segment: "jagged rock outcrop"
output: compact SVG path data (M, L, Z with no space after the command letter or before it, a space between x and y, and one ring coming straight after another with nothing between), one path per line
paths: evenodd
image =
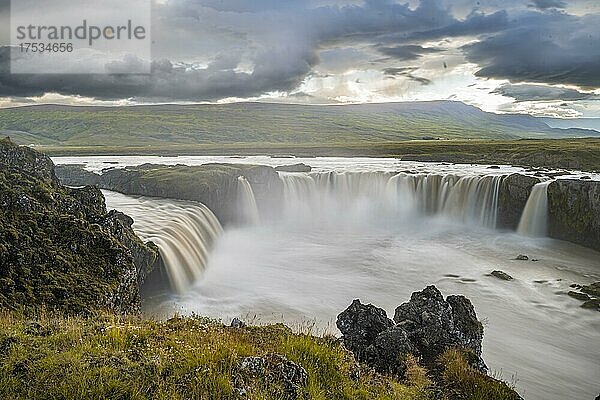
M338 316L337 325L342 333L344 345L352 352L358 360L371 366L380 372L393 373L402 376L406 369L405 358L411 354L419 357L425 366L434 368L440 356L447 350L457 348L468 351L472 356L471 365L481 371L487 369L481 357L483 333L483 325L478 321L472 303L464 296L449 296L446 300L435 286L429 286L422 291L413 293L409 302L400 305L396 310L393 322L387 318L385 311L374 306L361 304L359 300L355 300L352 305Z
M78 164L67 164L63 165L59 165L55 166L56 175L64 185L75 186L79 186L98 185L100 181L101 176L93 172L85 170L84 165Z
M595 181L568 179L560 179L551 183L548 188L549 235L554 238L573 242L600 251L600 182Z
M354 353L356 358L361 361L367 361L369 357L367 355L367 348L374 344L378 335L394 326L394 322L387 317L385 310L376 307L370 304L364 305L357 299L344 311L337 317L337 325L344 336L344 343L345 347Z
M600 311L600 282L595 282L588 285L584 285L572 284L571 287L580 291L570 291L566 294L575 299L582 301L581 307L586 309L590 309Z
M518 227L521 216L531 193L533 186L540 182L540 178L515 173L504 178L500 186L498 197L498 205L497 224L498 228L515 230Z
M43 154L32 150L27 147L20 147L11 142L9 138L0 139L0 167L6 170L12 170L17 169L21 172L35 178L50 181L56 183L57 179L53 167L54 165L50 158Z
M222 224L239 221L243 218L239 214L241 209L237 203L239 191L238 177L243 176L250 182L262 214L277 213L281 203L280 199L283 192L283 185L275 169L268 166L228 164L207 164L199 166L186 166L180 165L172 166L144 164L140 166L121 169L108 169L103 171L102 175L92 174L76 166L58 166L57 173L63 184L76 186L87 184L95 184L102 188L127 194L188 200L201 202L211 209Z
M61 310L70 313L86 313L98 309L108 309L120 312L136 312L140 305L139 287L158 260L158 250L152 243L145 244L136 236L131 228L133 220L118 212L107 212L103 195L95 186L78 189L63 187L56 178L52 161L46 156L31 149L17 146L8 140L0 140L0 306L11 309L34 309L38 307Z

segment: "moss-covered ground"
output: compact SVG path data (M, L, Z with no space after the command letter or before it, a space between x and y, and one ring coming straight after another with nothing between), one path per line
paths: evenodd
M282 325L234 328L199 317L175 318L162 322L140 318L102 314L86 318L44 314L32 319L14 313L0 312L0 399L179 399L283 399L282 383L263 377L250 376L239 364L243 357L279 354L303 367L308 375L308 384L299 391L300 399L399 399L461 398L466 399L514 399L516 394L505 385L470 369L459 352L447 353L443 366L444 376L452 382L434 387L427 372L414 361L410 365L406 380L401 381L391 376L378 375L356 365L352 356L335 337L294 333ZM240 396L240 389L244 389L246 397ZM491 393L495 397L481 397Z

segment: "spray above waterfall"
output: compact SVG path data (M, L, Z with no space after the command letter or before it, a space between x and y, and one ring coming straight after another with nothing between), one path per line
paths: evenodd
M442 215L467 223L492 228L496 226L498 202L498 194L503 175L467 176L427 174L417 174L374 172L341 173L330 172L326 173L280 173L284 186L284 207L288 214L299 214L304 218L309 215L322 214L320 219L326 219L328 213L340 213L346 218L352 218L370 211L375 214L382 214L383 218L393 215Z

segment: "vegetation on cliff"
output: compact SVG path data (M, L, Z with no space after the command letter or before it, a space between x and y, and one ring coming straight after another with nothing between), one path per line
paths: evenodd
M139 285L158 257L156 246L143 244L133 233L130 219L119 212L107 212L102 195L98 189L91 187L73 189L61 186L55 177L52 162L45 156L27 148L18 147L7 139L0 141L0 285L0 307L7 309L35 309L41 307L72 313L88 312L100 308L124 312L136 310L139 306Z

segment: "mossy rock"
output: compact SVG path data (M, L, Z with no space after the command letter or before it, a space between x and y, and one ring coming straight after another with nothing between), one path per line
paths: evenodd
M16 146L4 139L0 144L0 213L0 307L9 309L34 310L41 308L55 309L71 313L90 313L100 308L124 312L136 312L140 305L139 286L158 258L158 251L154 245L141 242L132 231L131 222L118 213L108 213L101 192L93 187L74 189L61 186L55 177L52 162L45 156L30 149Z

